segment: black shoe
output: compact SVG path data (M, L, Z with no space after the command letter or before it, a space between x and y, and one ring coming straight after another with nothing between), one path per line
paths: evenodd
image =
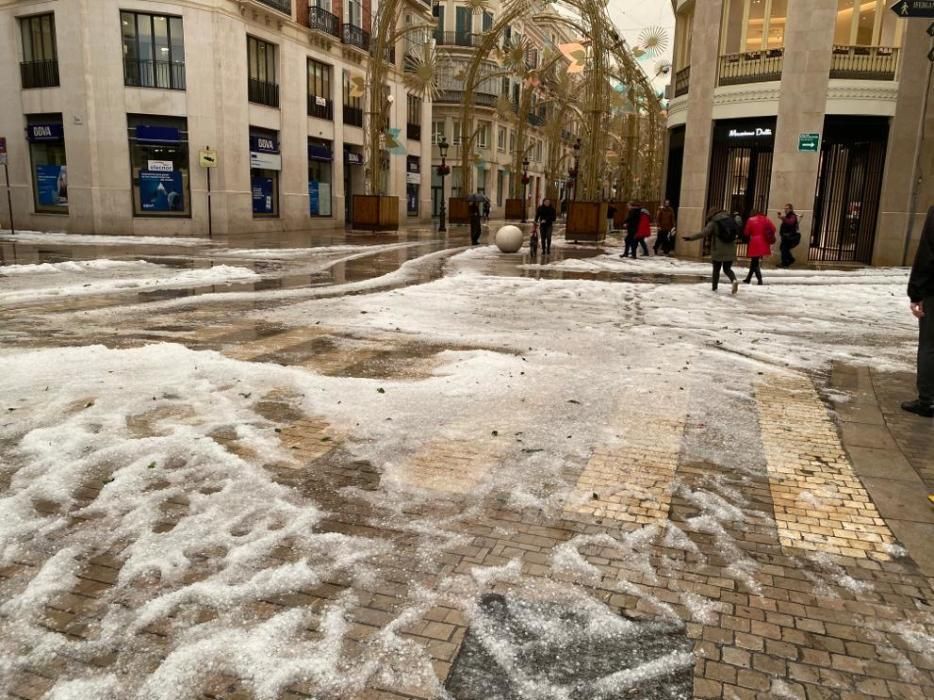
M745 279L743 282L743 283L748 285L749 283L750 285L751 281L750 279Z
M901 407L904 411L915 414L922 417L934 418L934 404L923 402L920 399L913 401L901 403Z

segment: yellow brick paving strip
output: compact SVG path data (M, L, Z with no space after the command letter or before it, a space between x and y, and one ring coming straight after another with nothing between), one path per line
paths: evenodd
M614 424L633 426L633 430L625 435L623 446L605 446L596 449L578 479L566 516L572 519L577 514L647 525L668 518L671 495L681 447L681 441L686 422L686 403L680 394L664 400L652 400L652 404L659 407L659 416L634 409L631 402L622 406Z
M458 494L469 494L478 487L492 468L501 462L509 446L508 441L502 440L480 443L475 440L463 440L443 439L430 442L403 462L397 470L393 470L395 480L402 485L418 488Z
M884 546L894 543L895 539L854 472L843 447L834 424L812 383L805 377L770 379L756 388L761 436L767 462L768 475L779 538L782 546L881 561L891 560Z

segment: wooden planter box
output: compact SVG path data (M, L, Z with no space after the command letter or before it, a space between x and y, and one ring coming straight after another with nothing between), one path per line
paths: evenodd
M567 222L565 236L566 240L576 242L600 242L606 238L607 228L607 215L608 203L600 202L570 201L568 205Z
M505 204L505 220L516 220L520 221L528 218L528 213L525 207L525 200L518 198L507 198Z
M453 224L469 224L469 204L467 200L463 198L450 198L448 205L448 223Z
M353 195L351 224L353 229L372 231L395 231L399 229L399 200L398 196L380 195Z

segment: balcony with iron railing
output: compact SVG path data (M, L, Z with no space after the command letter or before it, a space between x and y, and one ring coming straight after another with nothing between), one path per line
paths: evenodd
M370 47L370 34L361 27L348 23L344 23L342 33L342 42L349 45L368 51Z
M279 88L278 84L254 79L248 79L248 97L250 102L275 107L279 107Z
M719 86L725 86L759 82L780 81L783 67L783 49L771 49L763 51L755 51L720 56L719 75Z
M690 76L690 65L676 72L674 82L674 97L679 97L685 95L689 92Z
M363 108L345 105L343 107L343 121L345 126L350 126L363 127Z
M544 114L539 114L529 113L527 117L528 124L534 127L539 127L544 126L546 120Z
M331 100L321 97L309 94L307 102L307 112L308 116L326 120L333 120L333 104Z
M894 81L896 79L899 55L899 49L892 47L880 47L835 45L833 50L830 79L839 79Z
M292 12L292 0L255 0L258 2L271 8L291 16Z
M309 6L308 25L310 29L321 32L340 39L341 37L341 24L337 16L319 7Z
M125 85L135 87L156 88L178 90L186 90L186 75L184 63L164 61L137 60L130 58L125 58L124 65Z
M437 45L442 46L456 46L470 48L474 48L479 47L482 41L482 35L467 32L455 31L453 32L436 30L434 33L434 38Z
M434 103L445 104L459 104L463 103L464 97L464 90L442 89L439 93L433 100ZM483 107L495 107L498 99L496 95L475 92L473 95L473 105Z
M57 87L60 85L59 76L58 59L47 59L49 60L28 61L20 63L22 87L23 89Z
M421 124L407 123L406 133L409 140L413 140L420 141L421 137Z

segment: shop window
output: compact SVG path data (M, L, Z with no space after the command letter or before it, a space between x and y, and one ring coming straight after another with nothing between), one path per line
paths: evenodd
M27 116L27 138L29 145L34 195L35 211L39 213L68 214L68 188L66 155L61 114Z
M20 65L22 89L49 87L59 86L59 77L54 14L49 13L19 19L22 41L23 59Z
M188 133L186 119L143 115L128 115L128 129L133 200L133 212L135 216L155 217L190 216L190 183Z
M121 20L125 84L129 86L184 90L186 86L184 40L182 18L176 17L121 11Z
M308 143L308 170L309 214L314 217L328 217L332 215L333 151L331 141L309 138Z
M902 24L896 14L890 11L886 0L838 0L834 39L834 43L839 46L871 46L898 47L901 42Z
M406 176L407 204L407 212L408 216L417 216L419 212L419 203L421 176L421 169L420 158L416 156L407 156Z
M779 52L783 49L787 18L788 0L724 0L721 45L721 54L734 54L742 52L753 53L764 51ZM681 55L679 61L684 62L689 56ZM689 46L690 38L684 37Z
M282 164L279 146L278 132L250 127L250 154L252 207L254 218L273 218L279 216L279 180Z

